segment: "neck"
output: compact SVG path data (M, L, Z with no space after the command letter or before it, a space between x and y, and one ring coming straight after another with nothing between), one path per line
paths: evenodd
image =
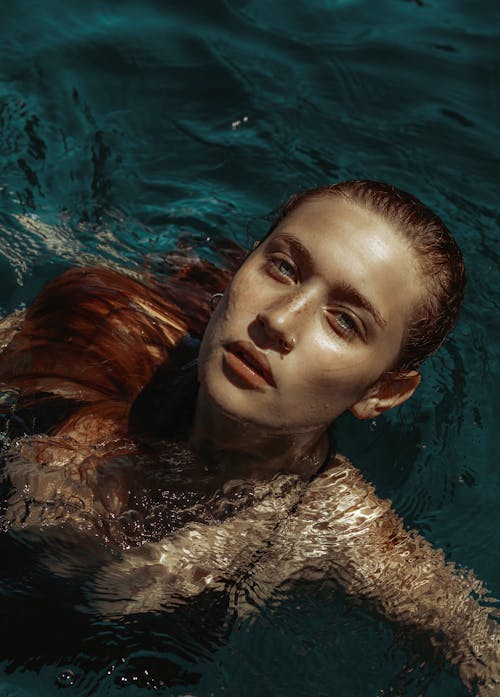
M221 412L201 387L197 399L194 422L190 437L190 447L207 463L227 464L228 471L244 476L270 477L278 473L295 473L306 479L318 471L327 456L329 444L328 435L324 429L312 430L301 433L271 432L258 425L251 423L243 423L239 420Z

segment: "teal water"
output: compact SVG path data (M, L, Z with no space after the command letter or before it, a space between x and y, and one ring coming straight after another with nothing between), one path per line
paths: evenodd
M42 284L70 265L96 263L136 269L158 260L183 237L209 255L223 235L245 244L265 232L265 215L294 190L341 179L368 178L390 181L420 197L444 218L464 250L469 279L465 308L456 331L424 371L424 380L414 399L373 426L342 419L337 432L340 448L375 482L380 493L393 499L396 509L451 559L472 568L498 598L500 594L498 428L499 340L498 205L500 138L499 5L483 0L298 0L294 2L254 0L85 2L3 0L0 13L0 314L29 303ZM74 684L65 688L69 695L104 695L145 693L133 678L138 659L178 661L201 676L195 685L158 689L162 694L296 696L465 695L451 668L415 658L385 624L327 594L299 594L265 610L253 626L228 624L223 639L211 646L176 637L172 623L129 627L113 667L102 658L116 639L112 627L90 627L69 608L71 592L58 604L61 586L30 568L24 552L31 543L22 539L3 544L8 571L0 572L0 595L7 598L39 597L40 614L19 613L13 629L13 616L3 616L1 697L59 694L56 679L65 668L75 671ZM32 626L37 623L68 634L66 655L53 656ZM117 662L131 667L126 681L116 682ZM12 586L15 565L22 569L25 583ZM11 657L11 634L19 644L18 661Z

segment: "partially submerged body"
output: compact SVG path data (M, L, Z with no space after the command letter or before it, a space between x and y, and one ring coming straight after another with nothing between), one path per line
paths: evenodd
M101 377L101 393L97 393L98 380L83 378L101 364L103 353L96 346L81 352L76 365L68 347L68 366L78 366L72 379L54 386L51 363L46 363L46 378L41 367L49 359L54 347L34 338L43 334L42 326L55 326L48 307L61 314L61 307L46 303L53 287L62 286L73 318L78 318L77 292L80 304L87 307L107 290L119 306L140 307L147 321L156 316L164 332L166 351L176 344L168 339L179 325L186 331L177 318L172 324L167 309L147 311L148 288L112 272L78 270L61 277L30 309L24 325L20 316L10 317L2 326L6 347L2 368L10 371L10 390L19 390L22 402L7 417L36 427L40 399L43 412L62 418L51 430L18 438L6 454L6 472L13 486L5 518L14 528L68 525L98 535L123 550L118 561L101 570L96 580L96 605L106 616L173 608L180 597L188 598L209 589L223 589L249 574L255 591L250 604L246 592L236 593L232 599L240 615L255 611L278 587L301 580L318 582L327 579L359 601L365 601L385 618L424 635L459 668L466 685L498 673L498 630L490 615L491 608L473 599L485 593L473 575L461 573L418 535L405 529L388 502L378 498L372 487L344 457L333 455L319 475L306 479L297 474L246 477L234 462L232 472L217 467L207 468L180 439L172 442L147 434L131 436L129 418L131 387L118 382L111 388ZM111 314L114 319L114 337L125 331L129 341L129 365L134 361L130 351L139 350L138 362L150 377L166 356L159 350L148 367L143 360L144 331L125 314L107 309L105 317L94 316L94 329L106 347L105 332ZM84 329L77 330L59 314L58 325L67 331L67 345L83 346ZM107 354L108 369L117 376L113 353ZM34 329L31 317L41 318L40 309L47 313ZM26 362L28 341L33 353Z
M5 387L5 417L14 439L6 456L6 471L12 486L5 519L13 526L69 525L100 536L123 550L120 559L100 571L96 583L96 604L107 615L166 609L207 589L233 588L232 600L239 613L251 612L278 588L298 580L328 580L396 624L424 637L458 667L463 682L493 695L500 677L499 631L478 580L458 570L416 533L405 530L401 520L346 459L329 451L326 425L348 407L358 416L370 418L409 397L419 382L415 370L392 371L404 333L409 300L394 295L393 287L409 276L409 296L413 306L422 291L411 250L389 230L348 207L346 228L335 229L336 249L324 244L333 221L316 202L288 221L286 230L271 237L236 276L204 336L198 372L193 361L206 322L209 294L224 287L229 275L206 265L188 265L163 286L146 285L110 270L72 270L47 287L30 307L22 323L18 316L5 323L0 378ZM372 244L362 254L356 236L364 224ZM238 593L241 578L250 578L255 594ZM333 227L343 217L335 210Z

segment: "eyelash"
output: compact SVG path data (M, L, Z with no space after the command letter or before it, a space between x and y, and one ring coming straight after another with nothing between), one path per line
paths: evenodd
M336 314L330 313L328 314L334 319L329 319L328 322L334 332L341 334L344 338L349 339L354 337L352 336L361 336L361 332L356 321L346 312L338 311ZM342 318L347 318L350 327L347 327L341 322ZM334 320L336 326L332 326Z
M295 265L289 260L280 256L269 256L266 265L271 275L279 280L287 282L291 280L295 280L297 274ZM284 273L279 267L281 265L286 265L291 270L291 274Z
M332 311L329 314L328 324L332 331L340 335L346 339L350 339L356 336L361 336L361 331L356 321L346 312L339 311L335 315ZM292 261L281 256L269 256L266 265L269 272L272 276L283 282L295 281L297 275L297 271L295 266ZM287 266L291 273L286 273L279 267L283 265ZM351 326L347 327L341 322L342 318L347 319L347 323Z

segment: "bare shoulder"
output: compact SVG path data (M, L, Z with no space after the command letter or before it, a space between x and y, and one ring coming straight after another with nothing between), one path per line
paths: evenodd
M336 454L328 465L310 484L302 502L302 515L308 512L313 517L332 527L339 523L349 527L351 532L361 527L365 529L376 519L380 518L391 509L391 501L378 497L372 484L367 481L356 467L344 455Z

